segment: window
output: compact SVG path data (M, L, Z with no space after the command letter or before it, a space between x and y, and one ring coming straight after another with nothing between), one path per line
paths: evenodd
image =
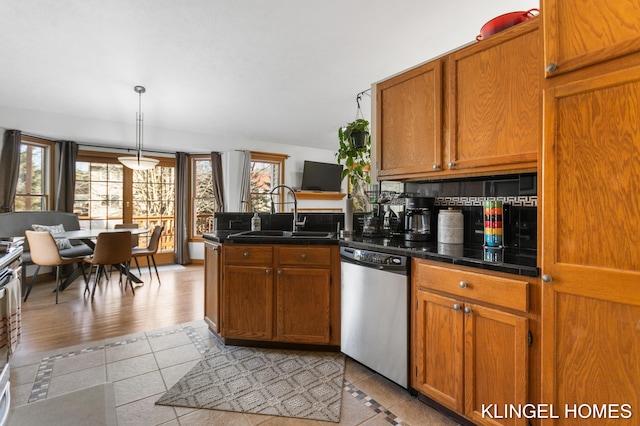
M192 219L191 223L192 237L198 237L212 229L211 220L216 210L216 205L213 190L213 180L211 160L210 156L191 156L192 183L191 187L192 197L191 215Z
M250 200L250 211L267 212L271 212L271 198L270 193L272 189L279 185L284 183L284 162L287 157L286 155L265 153L252 152L251 171ZM276 204L276 211L280 212L285 211L284 206L281 201L284 191L280 190L273 194L273 199Z
M52 142L30 137L24 136L23 135L20 148L20 157L19 174L14 203L14 211L33 211L50 210L51 206L53 158L54 143Z
M137 223L139 227L151 230L157 225L164 225L164 230L160 241L159 256L155 258L161 263L171 262L173 258L174 242L175 174L175 161L165 158L153 169L140 171L128 169L118 162L115 155L104 153L83 151L79 153L76 165L76 182L74 200L74 212L78 214L81 228L113 228L116 223ZM140 236L139 245L144 248L148 243L149 234Z

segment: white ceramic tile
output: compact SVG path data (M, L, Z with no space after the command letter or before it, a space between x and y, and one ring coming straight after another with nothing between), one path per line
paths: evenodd
M173 366L162 369L160 371L165 382L167 389L171 388L175 384L189 371L200 361L198 360L194 360L179 364Z
M152 351L147 339L143 340L139 340L131 343L105 348L106 362L109 363L118 361L151 353Z
M104 364L102 365L85 369L71 373L52 377L50 383L47 398L89 387L106 382L106 371Z
M152 353L141 355L141 356L130 358L115 362L106 365L107 371L107 378L110 382L114 382L158 370L158 366Z
M55 361L53 369L53 377L71 373L93 367L105 365L105 353L104 349L101 349L85 353L81 353L76 355L70 355Z
M164 393L160 393L130 403L118 406L116 410L118 425L123 426L156 425L165 424L172 421L177 423L177 418L174 408L169 406L155 405L155 403Z
M202 354L198 350L193 344L190 344L154 352L158 366L162 369L192 360L199 360L202 358Z
M166 387L159 371L153 371L151 372L125 379L114 383L116 407L146 398L153 395L166 392Z
M183 332L177 332L179 333L169 334L165 336L155 337L150 337L148 340L151 347L154 352L181 346L192 343L191 339Z

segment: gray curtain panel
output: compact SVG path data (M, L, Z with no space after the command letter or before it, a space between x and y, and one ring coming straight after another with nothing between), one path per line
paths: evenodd
M21 140L21 132L17 130L6 130L4 133L2 149L0 153L0 212L11 212L14 208L14 200L16 192L19 173L20 146Z
M222 154L219 152L211 152L212 171L213 183L213 190L216 206L216 212L224 212L224 200L223 181L222 158Z
M72 141L59 141L57 145L60 160L59 164L58 179L55 197L55 210L69 212L73 212L74 196L75 185L76 163L78 151L78 144Z
M176 152L176 169L175 220L176 218L174 241L175 248L174 259L175 263L182 265L191 263L191 259L189 253L187 223L188 225L189 199L189 155L183 152Z

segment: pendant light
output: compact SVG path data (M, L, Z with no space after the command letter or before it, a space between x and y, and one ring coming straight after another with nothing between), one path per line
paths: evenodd
M139 95L139 110L136 115L136 156L128 156L118 157L118 160L125 166L134 170L146 170L154 168L159 161L158 159L146 158L142 156L143 138L143 115L141 109L141 95L147 90L142 86L135 86L134 89Z

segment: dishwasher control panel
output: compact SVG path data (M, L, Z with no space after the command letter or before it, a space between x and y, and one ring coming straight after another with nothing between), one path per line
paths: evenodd
M405 268L407 264L407 257L385 253L378 252L367 250L342 247L340 251L342 259L352 260L364 264L368 264L372 266L380 265L381 266L388 266Z

